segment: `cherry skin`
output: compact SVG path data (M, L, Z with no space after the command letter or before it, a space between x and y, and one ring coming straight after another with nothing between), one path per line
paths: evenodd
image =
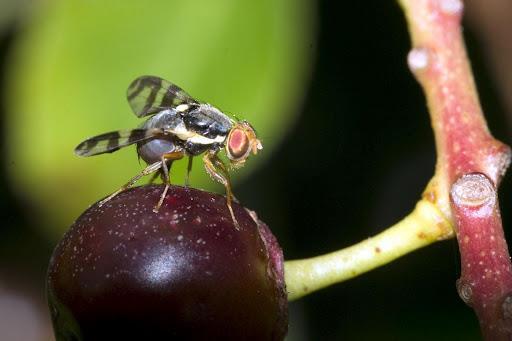
M157 214L152 211L164 187L155 185L134 188L121 193L100 207L95 203L77 219L57 246L50 261L47 278L47 293L56 339L58 340L283 340L287 330L287 302L284 281L282 251L268 227L251 212L233 202L233 207L240 229L235 228L223 196L194 189L172 186Z

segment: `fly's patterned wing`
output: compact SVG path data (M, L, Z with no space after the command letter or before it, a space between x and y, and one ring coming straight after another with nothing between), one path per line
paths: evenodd
M163 135L164 133L163 129L153 128L151 129L138 129L115 131L106 133L89 138L80 143L75 149L75 154L79 156L85 156L83 157L107 153L111 153L129 145L149 139L154 137Z
M162 110L177 106L181 104L192 104L198 102L194 99L183 90L174 84L161 78L154 76L141 76L133 81L128 88L127 93L127 99L133 111L137 117L142 117L156 113Z

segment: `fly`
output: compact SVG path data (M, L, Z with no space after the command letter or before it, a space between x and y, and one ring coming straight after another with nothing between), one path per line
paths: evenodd
M114 152L129 145L137 144L137 155L147 163L147 167L112 194L100 202L101 206L123 191L131 187L142 177L151 174L162 177L165 187L153 210L156 214L162 205L170 185L169 171L173 161L188 157L188 165L184 184L188 186L193 157L201 155L205 169L212 178L225 186L227 206L236 228L239 226L232 209L233 193L227 165L217 154L224 149L230 166L234 168L242 167L251 153L256 154L263 147L253 128L247 121L232 119L212 105L198 101L174 84L161 78L153 76L141 76L131 83L127 91L127 99L136 117L149 117L139 128L109 132L86 139L75 148L75 154L83 157Z

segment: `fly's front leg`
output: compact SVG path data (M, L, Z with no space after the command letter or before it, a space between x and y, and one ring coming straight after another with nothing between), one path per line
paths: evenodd
M226 189L226 194L227 206L229 210L234 224L236 229L239 230L239 225L237 220L236 220L232 206L233 195L232 190L229 174L227 168L220 158L214 152L210 152L205 154L203 158L204 164L206 170L213 179L220 183L224 185Z
M159 162L161 165L163 176L163 180L165 187L156 206L153 208L153 212L157 213L162 205L170 185L170 180L169 173L170 165L172 165L172 161L177 160L183 158L184 154L182 151L177 151L173 152L167 153L161 156L161 161ZM170 162L169 167L168 166L167 162Z
M98 206L100 207L117 195L121 192L133 186L138 180L144 176L151 174L157 171L161 168L161 162L159 161L149 165L140 173L131 179L124 185L115 192L111 194L111 195L99 202Z

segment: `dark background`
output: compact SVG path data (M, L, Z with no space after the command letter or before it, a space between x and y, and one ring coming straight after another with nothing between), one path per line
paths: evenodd
M402 12L394 1L348 2L323 0L318 2L317 41L310 43L316 55L312 75L299 119L287 134L284 142L266 163L236 187L237 197L267 222L280 241L287 259L306 258L346 247L378 233L399 220L411 211L433 173L435 164L434 141L422 91L407 68L406 58L410 44ZM291 304L290 340L384 340L479 339L478 323L472 312L459 298L455 289L455 282L459 275L459 259L456 240L449 240L434 244L356 278L312 294ZM0 273L6 286L21 288L41 308L46 268L53 246L43 238L33 220L27 221L32 208L12 193L3 166L0 170ZM484 52L470 25L466 25L464 33L485 113L492 132L499 139L508 144L510 131L506 112L497 94ZM511 181L506 177L500 190L504 226L509 226ZM14 27L3 33L0 48L0 67L7 67L3 59L17 34ZM2 138L0 148L2 155L7 141ZM0 128L6 128L0 119Z

